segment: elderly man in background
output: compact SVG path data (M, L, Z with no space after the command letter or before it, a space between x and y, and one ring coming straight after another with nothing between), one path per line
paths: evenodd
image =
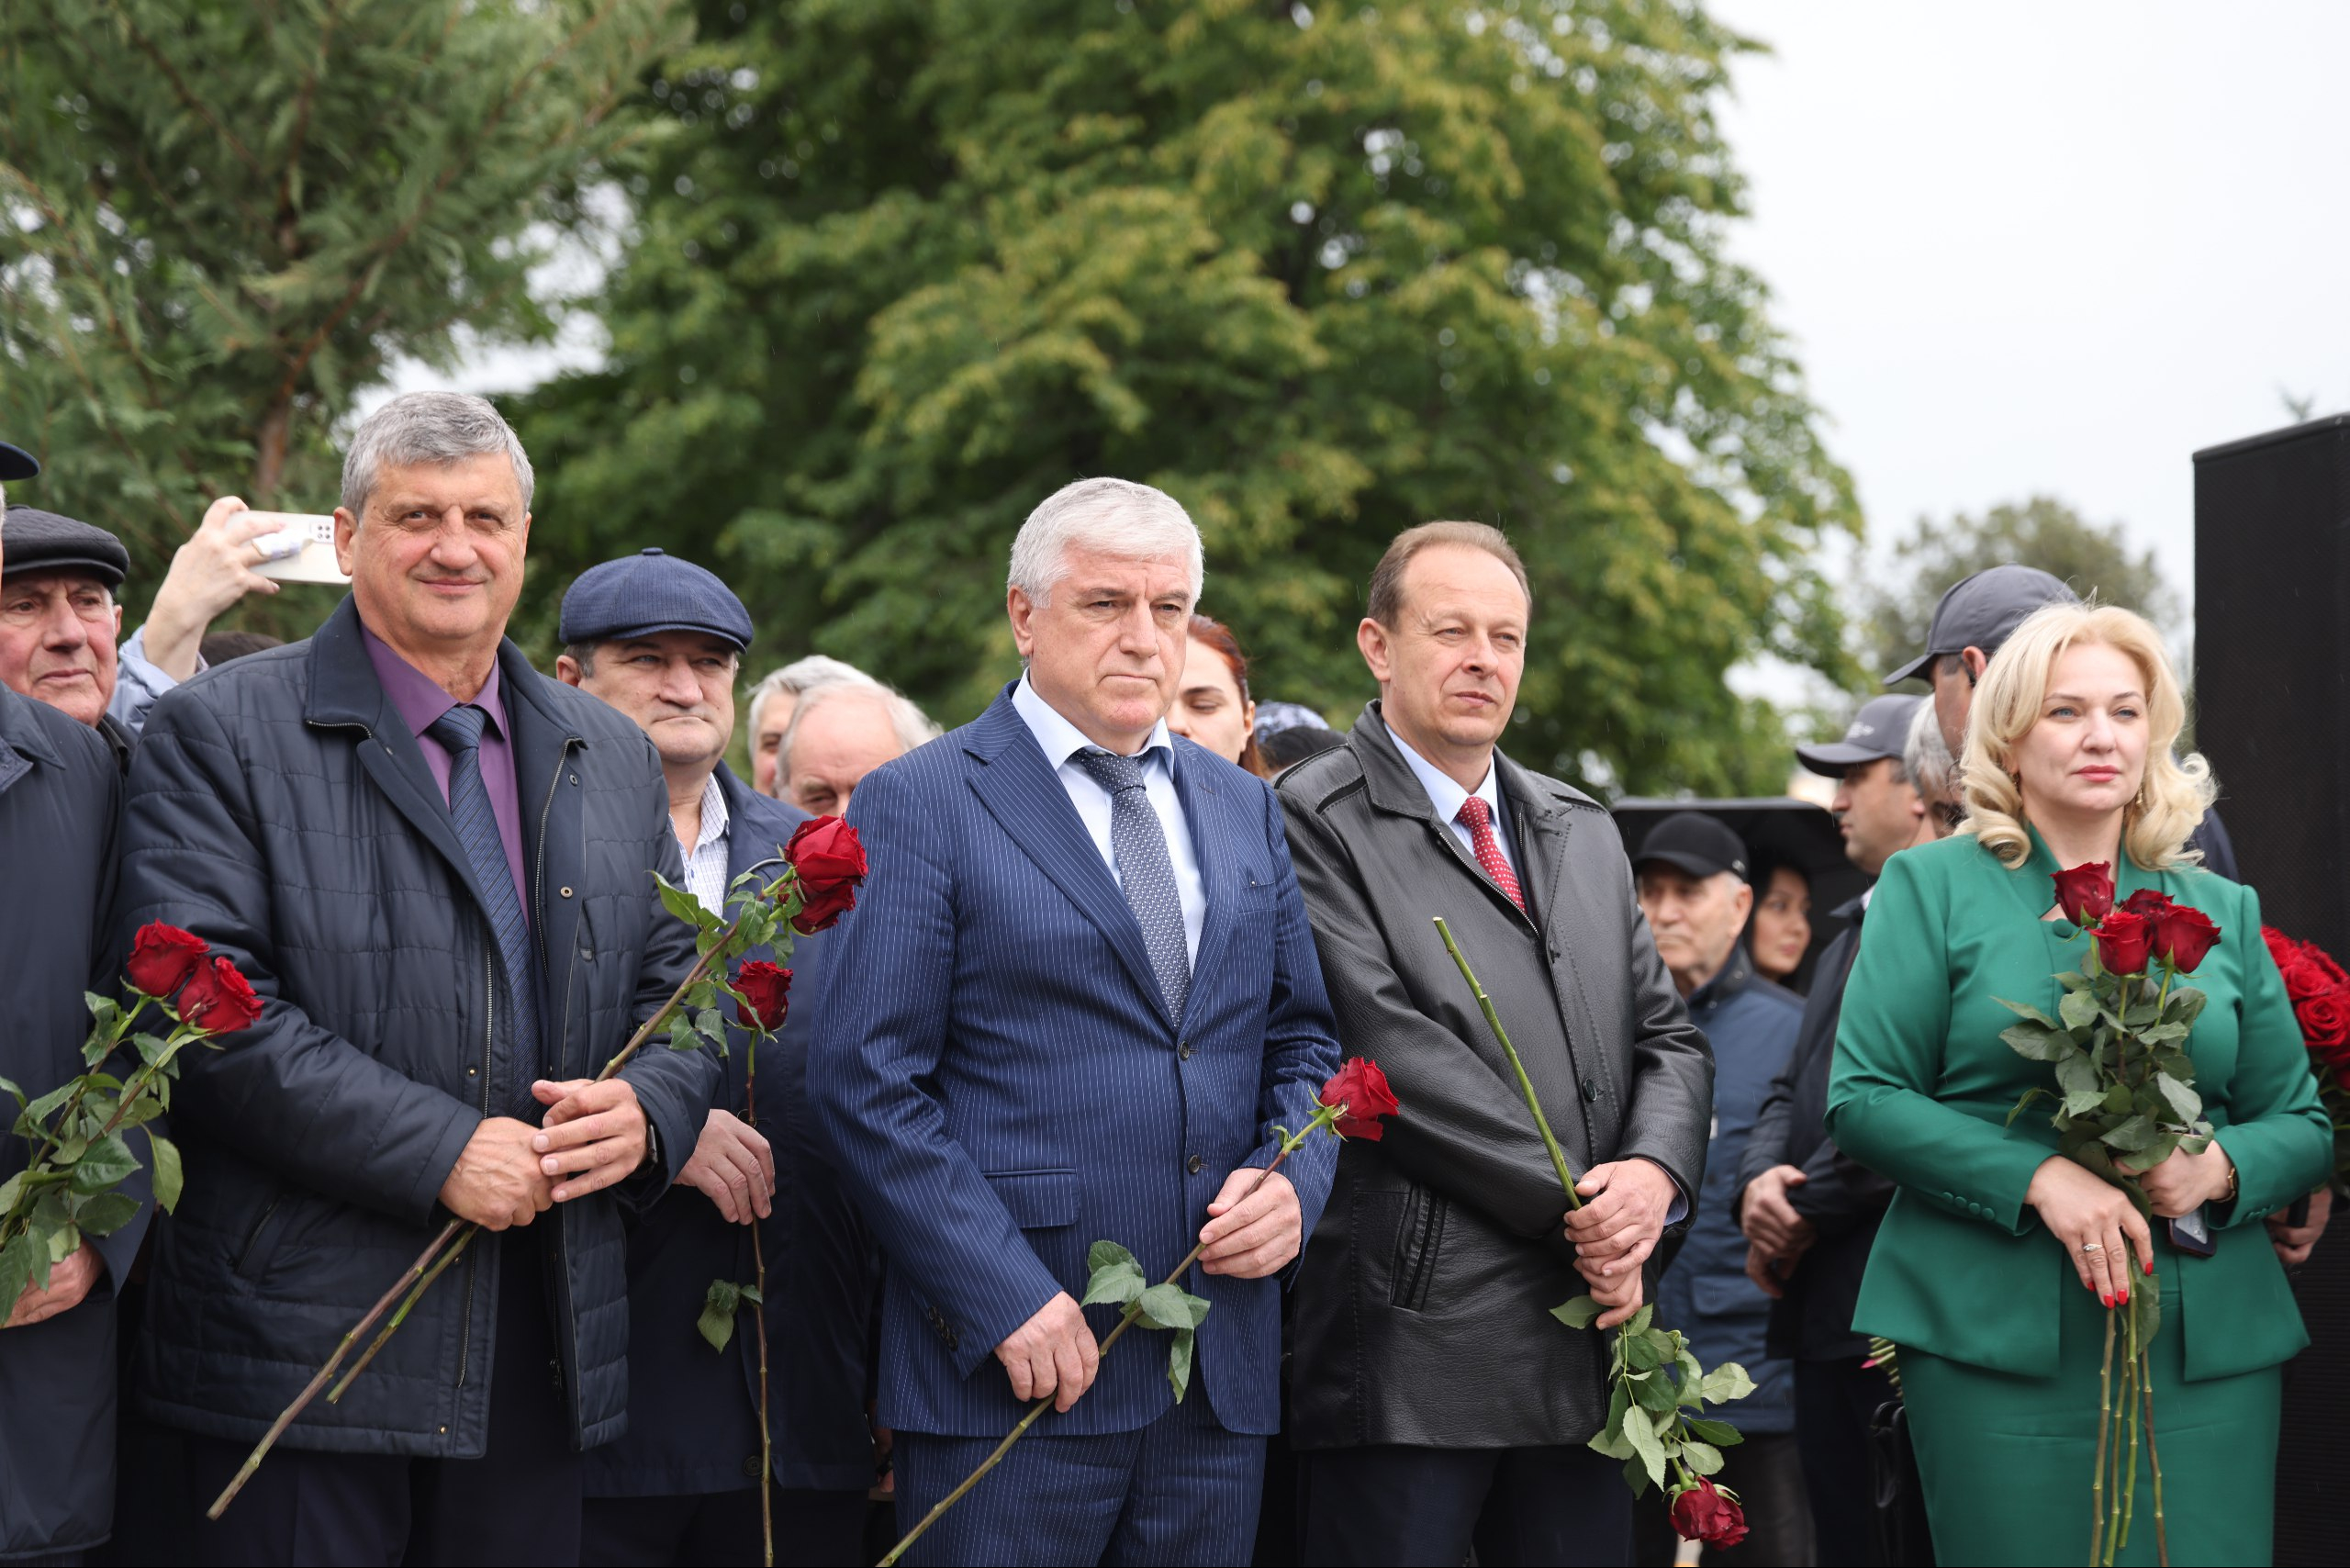
M234 496L213 502L197 532L178 551L143 625L118 647L123 612L116 599L130 569L128 551L111 532L54 513L19 506L13 521L18 543L7 576L0 580L0 682L99 729L125 764L149 709L159 696L207 666L199 648L211 621L248 592L276 593L279 585L252 569L264 557L253 539L263 531Z
M1618 1464L1583 1447L1606 1417L1604 1331L1564 1331L1544 1310L1587 1290L1606 1307L1600 1329L1628 1320L1644 1301L1644 1270L1686 1214L1704 1173L1713 1068L1639 914L1619 840L1598 801L1516 764L1498 748L1519 691L1533 606L1523 562L1498 529L1445 521L1398 534L1373 570L1357 644L1381 689L1341 746L1293 765L1277 784L1344 1048L1382 1063L1404 1109L1379 1143L1350 1143L1296 1282L1292 1438L1301 1456L1301 1561L1317 1563L1460 1563L1619 1562L1630 1552L1630 1501ZM1505 1021L1587 1201L1572 1212L1515 1076L1430 921L1443 915Z
M629 718L533 670L503 632L522 584L532 474L519 441L487 401L450 393L394 398L359 426L345 459L335 550L353 590L311 640L247 656L159 700L130 775L118 932L158 918L195 932L238 963L265 1002L259 1024L187 1058L173 1110L187 1170L185 1197L156 1249L139 1367L142 1406L186 1433L193 1491L209 1498L361 1315L452 1217L493 1231L431 1290L341 1401L311 1404L218 1524L192 1524L185 1544L193 1560L226 1562L572 1562L579 1551L582 1450L618 1438L626 1420L626 1257L621 1209L655 1197L694 1152L721 1070L710 1052L644 1051L610 1081L590 1081L691 967L692 933L654 901L651 876L684 877L659 754Z
M1826 1136L1823 1113L1837 1024L1870 895L1865 892L1831 913L1847 924L1822 953L1789 1056L1762 1104L1737 1166L1728 1212L1748 1241L1744 1271L1773 1303L1764 1341L1769 1355L1793 1363L1796 1443L1810 1502L1818 1562L1830 1568L1873 1562L1872 1501L1856 1478L1867 1476L1869 1423L1877 1406L1895 1395L1885 1372L1867 1365L1868 1343L1851 1329L1862 1273L1892 1190L1882 1179L1845 1159ZM1886 696L1865 703L1840 741L1796 752L1804 767L1837 780L1836 807L1850 860L1874 879L1893 853L1946 834L1948 818L1923 798L1910 757L1947 762L1932 705L1918 697Z
M754 788L763 795L779 798L782 787L776 764L780 743L800 698L818 686L839 681L878 683L862 671L845 662L821 655L810 655L771 672L754 688L746 699Z
M873 1463L866 1417L867 1323L878 1263L862 1222L811 1140L804 1092L808 1022L829 935L800 936L792 947L793 1005L779 1034L756 1058L763 1131L749 1123L753 1038L734 1026L722 1086L677 1181L687 1188L647 1212L629 1238L629 1430L588 1456L581 1562L590 1566L755 1562L761 1550L756 1337L746 1320L718 1354L695 1328L711 1282L754 1279L751 1226L759 1226L767 1269L765 1313L769 1342L788 1362L770 1380L776 1561L815 1565L857 1561ZM563 598L557 678L607 702L639 724L659 752L689 892L718 913L734 879L776 857L807 814L748 790L722 761L733 735L734 676L754 633L748 610L717 577L651 547L582 573Z
M880 1346L880 1420L895 1431L901 1520L919 1520L992 1450L1034 1398L1058 1409L915 1545L917 1562L1242 1562L1251 1551L1268 1436L1279 1426L1280 1282L1326 1195L1337 1152L1330 1138L1313 1139L1268 1177L1283 1126L1304 1127L1338 1056L1276 801L1264 782L1167 730L1203 573L1199 533L1177 501L1146 486L1100 477L1065 487L1033 510L1013 545L1006 609L1026 669L977 721L866 776L852 813L872 863L865 897L838 930L809 1078L819 1117L890 1259ZM1181 1285L1208 1301L1183 1401L1173 1399L1165 1339L1147 1335L1102 1361L1096 1344L1115 1309L1082 1309L1091 1242L1125 1246L1154 1282L1203 1244Z
M813 816L846 812L856 784L871 770L937 737L942 732L911 700L889 687L863 678L826 682L811 688L800 697L778 750L778 796Z
M0 686L0 857L13 893L0 915L0 1073L28 1096L40 1096L84 1070L79 1049L91 1022L82 996L86 988L115 993L118 978L106 973L106 917L114 883L122 785L114 758L91 726ZM127 1280L151 1214L140 1176L127 1190L142 1199L138 1217L105 1238L91 1238L14 1297L0 1303L0 1561L73 1562L108 1539L115 1506L116 1292ZM39 472L30 454L0 442L0 485ZM0 1139L0 1182L23 1170L27 1153L19 1139ZM0 573L6 569L10 528L0 521Z
M1708 1366L1736 1361L1752 1374L1756 1390L1737 1405L1736 1423L1745 1440L1729 1451L1720 1480L1744 1497L1749 1537L1734 1547L1708 1550L1708 1559L1725 1563L1807 1563L1812 1557L1812 1534L1795 1439L1791 1366L1765 1353L1765 1326L1772 1302L1744 1272L1748 1247L1732 1214L1740 1159L1773 1082L1789 1059L1805 1003L1756 971L1741 935L1755 902L1746 846L1727 825L1702 812L1686 812L1659 821L1642 841L1633 865L1639 899L1662 961L1711 1047L1716 1066L1713 1123L1707 1148L1706 1183L1684 1245L1657 1284L1659 1320L1684 1332L1700 1361ZM1664 1565L1674 1560L1674 1537L1661 1493L1640 1505L1636 1558Z

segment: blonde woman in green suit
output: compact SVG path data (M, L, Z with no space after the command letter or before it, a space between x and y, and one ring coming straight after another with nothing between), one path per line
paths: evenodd
M2308 1339L2261 1218L2327 1177L2332 1138L2252 891L2183 862L2180 849L2214 793L2203 759L2173 756L2184 702L2158 636L2143 620L2119 608L2053 605L2028 619L1990 664L1975 696L1962 766L1968 820L1957 836L1894 856L1875 889L1840 1024L1826 1121L1837 1146L1899 1187L1870 1255L1854 1327L1895 1341L1938 1556L1943 1563L2055 1563L2087 1556L2105 1315L2159 1264L2163 1323L2153 1347L2153 1405L2163 1464L2169 1559L2174 1564L2268 1562L2282 1366ZM1996 998L2057 1010L2057 970L2077 967L2085 940L2056 915L2052 874L2090 861L2116 867L2117 900L2147 887L2205 912L2223 935L2191 979L2210 998L2187 1046L2216 1139L2201 1155L2177 1153L2137 1179L2157 1216L2204 1215L2217 1246L2209 1259L2179 1252L2115 1187L2060 1155L2043 1106L2005 1122L2020 1095L2051 1077L1998 1038L2014 1016ZM2121 1562L2156 1561L2148 1461L2142 1457L2135 1520Z

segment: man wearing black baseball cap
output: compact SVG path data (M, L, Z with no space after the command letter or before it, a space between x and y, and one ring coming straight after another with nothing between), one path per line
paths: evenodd
M2026 617L2049 604L2079 602L2068 585L2043 570L2015 564L2002 564L1980 570L1952 587L1942 595L1931 621L1925 652L1883 678L1887 688L1911 678L1929 681L1945 742L1954 757L1963 755L1964 732L1974 688L1988 662Z
M1695 1354L1708 1364L1734 1361L1745 1366L1758 1386L1737 1409L1744 1443L1729 1451L1722 1480L1745 1496L1752 1559L1758 1562L1809 1562L1810 1542L1794 1438L1793 1392L1788 1363L1766 1359L1762 1335L1771 1303L1743 1270L1747 1248L1731 1207L1740 1159L1771 1084L1792 1051L1804 1003L1755 970L1740 934L1751 911L1751 857L1740 836L1713 816L1692 810L1666 817L1650 831L1634 854L1637 891L1660 956L1712 1047L1716 1065L1713 1122L1703 1191L1685 1244L1657 1284L1658 1316L1690 1336ZM1670 1538L1659 1500L1640 1515L1640 1541L1662 1543Z
M754 1269L750 1227L757 1225L767 1265L767 1301L743 1308L766 1314L768 1340L794 1347L791 1374L774 1377L771 1406L776 1561L790 1564L856 1561L874 1463L864 1408L869 1310L878 1275L878 1252L831 1168L805 1137L804 1059L829 937L800 936L792 947L793 1003L778 1037L758 1056L762 1131L749 1123L750 1040L735 1028L717 1097L677 1184L681 1188L647 1213L629 1237L628 1431L587 1456L580 1561L588 1564L756 1561L761 1543L756 1336L744 1322L721 1354L689 1332L711 1280L748 1281ZM633 719L659 753L689 892L715 912L733 878L779 853L808 813L749 789L722 762L735 722L733 683L754 626L742 600L710 571L654 547L591 567L573 581L561 604L556 676Z

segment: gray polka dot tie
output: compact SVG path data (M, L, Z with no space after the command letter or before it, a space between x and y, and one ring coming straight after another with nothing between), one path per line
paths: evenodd
M1078 752L1073 759L1113 797L1112 841L1115 865L1125 900L1138 922L1159 988L1171 1019L1180 1025L1192 976L1183 914L1163 825L1149 800L1139 760L1090 749Z

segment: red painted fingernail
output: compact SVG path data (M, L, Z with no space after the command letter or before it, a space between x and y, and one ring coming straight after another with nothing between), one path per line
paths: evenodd
M2154 1265L2152 1260L2148 1259L2142 1264L2143 1271L2146 1276L2150 1277L2154 1271Z
M2129 1297L2126 1289L2119 1294L2117 1305L2127 1305Z
M2103 1306L2109 1309L2115 1305L2113 1296L2109 1294L2100 1293L2100 1299Z

